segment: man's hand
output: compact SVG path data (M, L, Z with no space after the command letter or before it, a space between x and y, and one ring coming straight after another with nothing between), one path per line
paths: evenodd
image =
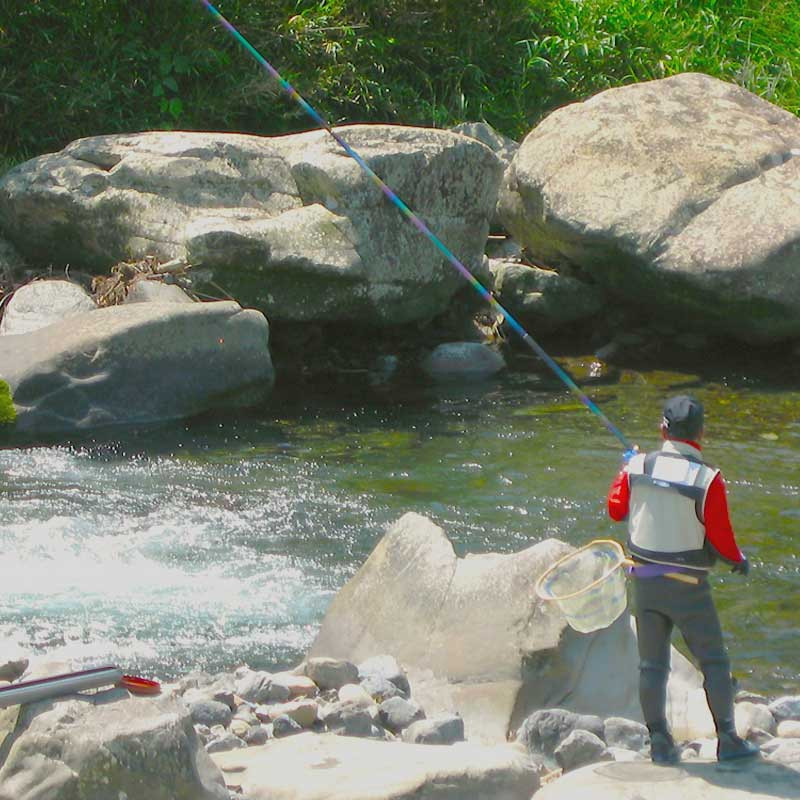
M749 573L750 566L747 557L743 555L742 560L732 566L731 573L738 573L745 576Z
M630 460L635 456L639 454L639 446L635 444L631 449L625 451L623 455L623 464L627 465Z

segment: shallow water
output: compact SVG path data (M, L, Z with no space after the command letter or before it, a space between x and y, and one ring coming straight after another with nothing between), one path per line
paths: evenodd
M308 647L333 595L361 565L388 525L410 510L426 514L446 530L458 552L515 551L551 536L579 545L599 536L624 539L625 531L605 518L605 494L620 461L622 447L574 397L547 375L518 370L481 385L450 384L276 394L266 409L233 418L222 416L52 446L0 450L0 652L33 652L90 665L109 663L164 679L199 668L217 672L244 663L270 669L298 662ZM737 539L754 564L749 580L718 569L715 590L736 674L746 688L773 693L798 687L800 651L797 646L800 575L795 538L800 526L800 392L781 377L640 370L623 372L615 381L587 390L608 416L644 450L657 444L660 403L666 394L691 390L705 402L707 411L706 457L724 469Z

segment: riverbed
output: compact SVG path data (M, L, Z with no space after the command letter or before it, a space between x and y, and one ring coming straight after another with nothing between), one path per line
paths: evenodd
M4 653L30 653L84 665L116 664L128 671L167 679L197 669L221 672L243 663L270 670L297 663L309 647L333 594L355 573L389 525L409 510L429 516L446 531L458 552L513 552L552 536L579 545L600 537L626 537L606 516L604 495L621 461L623 447L578 400L537 365L528 365L483 382L439 384L414 380L370 388L344 385L298 391L279 387L265 408L130 431L113 431L60 444L0 450L0 640ZM691 391L706 404L705 458L723 468L738 542L749 555L753 569L747 579L719 567L713 581L735 673L745 688L772 694L796 690L800 674L800 563L796 553L800 516L800 390L782 371L701 366L690 369L625 368L586 390L609 418L644 450L658 445L661 400L668 394Z

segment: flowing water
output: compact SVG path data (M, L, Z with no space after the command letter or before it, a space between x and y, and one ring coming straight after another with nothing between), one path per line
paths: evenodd
M620 463L622 447L577 400L548 376L518 370L481 384L428 384L277 395L259 413L225 415L51 446L0 450L0 653L26 652L87 665L109 664L165 679L196 669L225 670L242 663L272 669L299 662L311 642L332 597L363 562L388 525L412 509L442 525L458 552L515 551L552 536L579 545L594 538L626 535L605 517L605 493ZM737 539L754 566L747 580L720 567L713 581L735 671L746 688L771 693L797 689L800 670L797 537L800 521L800 387L773 376L640 370L588 390L609 418L645 450L657 445L661 402L666 394L692 391L707 408L706 457L724 469Z

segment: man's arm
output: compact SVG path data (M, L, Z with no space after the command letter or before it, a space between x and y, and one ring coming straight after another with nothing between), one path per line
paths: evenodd
M607 499L608 514L614 521L621 522L627 518L629 510L629 504L630 492L628 474L626 470L622 469L615 478L610 488Z
M723 560L732 565L740 564L746 560L736 542L730 519L724 481L721 474L717 474L709 487L704 506L704 518L707 540L714 550Z

